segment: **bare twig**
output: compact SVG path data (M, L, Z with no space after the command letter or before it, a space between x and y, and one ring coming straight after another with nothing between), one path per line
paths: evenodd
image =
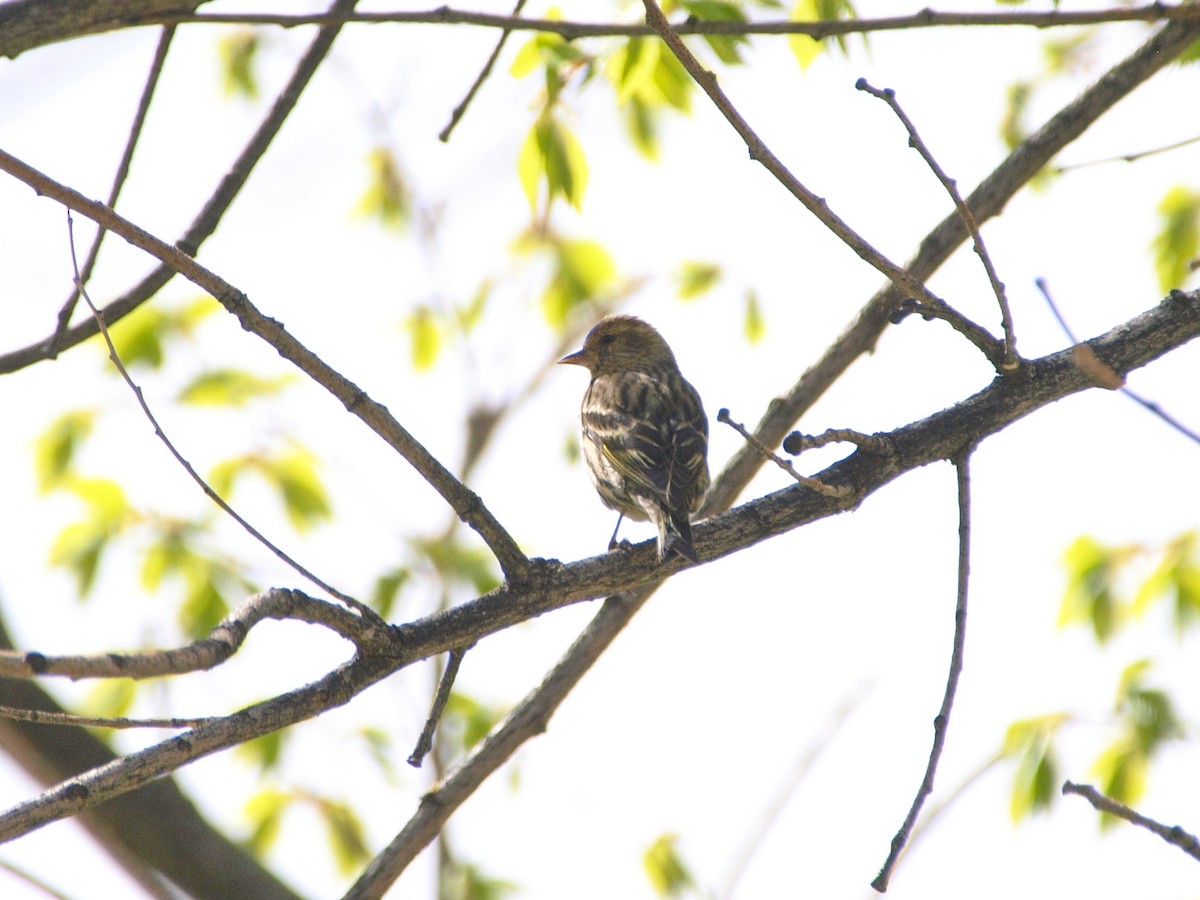
M1190 145L1200 141L1200 136L1195 136L1190 138L1171 143L1163 146L1147 150L1135 152L1118 156L1056 166L1054 170L1056 174L1064 174L1080 169L1117 162L1131 163L1152 156L1173 151Z
M777 20L758 22L736 22L689 19L676 27L681 34L762 35L804 34L817 39L856 33L947 27L1020 26L1046 28L1134 21L1151 22L1189 20L1200 16L1194 7L1184 4L1152 3L1137 7L1110 7L1105 9L1070 11L939 12L929 9L907 15L874 18L809 21ZM648 36L654 31L639 24L587 23L548 19L526 19L514 16L467 11L442 6L422 11L354 13L350 14L193 13L133 15L122 20L126 24L242 24L290 27L313 24L346 23L376 24L393 23L461 25L554 33L568 40L589 37L624 36Z
M968 447L954 458L957 478L957 497L959 512L959 541L957 593L953 647L948 675L942 704L934 723L934 738L925 773L918 791L901 827L893 839L887 859L871 885L877 891L885 893L894 868L910 837L917 818L926 799L932 792L937 769L944 746L950 718L964 659L970 564L970 481L969 464L972 448Z
M443 142L448 142L452 132L464 114L475 95L489 75L512 30L504 28L492 52L461 102L453 110L449 121L437 137ZM517 18L525 5L526 0L517 0L510 17Z
M1190 428L1168 413L1156 402L1142 397L1127 387L1123 379L1102 363L1088 347L1079 343L1055 302L1044 278L1037 278L1035 283L1056 320L1077 351L1076 365L1092 374L1100 386L1118 390L1185 436L1194 442L1200 444L1200 434Z
M1066 795L1075 794L1083 797L1098 811L1110 814L1136 825L1145 828L1160 837L1168 843L1179 847L1188 855L1200 861L1200 841L1193 835L1178 826L1166 826L1137 812L1129 807L1102 794L1090 785L1078 784L1066 780L1062 787L1062 793Z
M118 197L128 175L135 148L142 133L150 103L156 89L174 32L174 26L167 26L162 29L150 70L139 101L122 156L119 162L107 200L107 206L115 207ZM48 343L47 351L51 359L56 356L79 298L79 287L73 287L71 293L59 311L56 328ZM75 281L86 285L90 279L106 231L99 229L95 235L80 273Z
M139 653L104 653L93 655L52 655L29 651L0 651L0 677L28 679L43 676L63 676L75 680L95 678L121 678L144 679L207 670L233 656L255 624L267 619L286 619L322 625L352 643L361 650L394 656L397 651L392 631L360 618L340 606L313 598L294 590L270 589L249 597L219 623L206 637L183 647Z
M101 314L90 298L80 276L75 249L73 219L68 209L67 216L70 250L76 287L94 316L109 352L109 357L134 395L156 434L174 458L191 478L216 505L275 556L299 574L355 610L366 619L374 621L378 627L386 624L372 609L354 598L338 590L314 574L268 539L225 501L205 480L175 446L160 425L149 406L141 389L134 381L120 358Z
M893 450L887 440L878 435L869 435L849 429L828 429L820 435L805 435L798 431L791 432L784 440L782 446L784 451L792 455L798 455L807 450L819 448L834 443L850 443L867 452L880 453L889 453Z
M94 717L42 710L22 709L5 706L0 706L0 718L47 725L103 728L116 730L149 728L170 729L182 729L191 728L216 721L218 717L178 718L142 718L136 719L124 717Z
M1019 358L1016 352L1016 340L1011 313L1003 284L1000 280L985 245L977 222L958 190L956 180L949 177L936 160L896 98L894 90L873 88L865 79L861 78L856 83L856 88L886 102L908 132L910 144L922 157L948 193L972 237L975 252L979 256L999 305L1005 340L1004 358L1001 365L1004 370L1011 371L1019 367Z
M728 425L736 431L762 454L765 460L772 462L787 473L799 483L827 496L834 497L844 496L849 492L845 486L828 485L817 479L802 475L796 471L791 462L781 458L764 445L741 424L732 420L728 409L722 407L717 414L718 421Z
M466 652L466 648L455 648L449 652L445 668L442 674L427 720L414 749L407 762L414 767L419 768L432 746L434 734L441 719L450 696L452 687Z

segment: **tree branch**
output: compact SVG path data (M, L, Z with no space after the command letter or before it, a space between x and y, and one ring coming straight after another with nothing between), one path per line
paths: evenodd
M1129 807L1103 795L1090 785L1077 784L1066 780L1061 789L1064 795L1076 794L1085 798L1096 810L1116 816L1135 825L1145 828L1160 837L1168 843L1177 846L1190 856L1200 861L1200 841L1193 835L1178 826L1166 826L1137 812Z

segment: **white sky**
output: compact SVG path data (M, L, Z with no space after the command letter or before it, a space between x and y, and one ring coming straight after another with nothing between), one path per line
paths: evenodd
M740 883L739 897L864 897L920 780L944 683L952 630L956 516L952 468L938 464L898 480L859 509L676 578L651 601L538 737L451 820L457 852L534 898L651 897L640 854L669 830L705 890L721 890L742 844L798 760L825 739L834 710L857 697L853 712L794 795ZM350 28L200 259L388 407L433 452L451 463L460 455L463 411L479 396L503 403L544 363L554 342L534 302L542 273L515 265L508 250L527 213L514 162L539 85L506 74L519 34L448 145L435 138L495 39L482 29ZM1084 720L1063 739L1063 776L1082 781L1110 735L1103 725L1121 668L1144 655L1194 723L1195 639L1175 642L1160 619L1144 622L1100 653L1084 633L1055 631L1065 547L1078 535L1153 545L1197 525L1197 448L1119 396L1095 391L1039 412L985 443L973 459L975 548L967 661L933 804L992 754L1013 719L1066 709ZM559 210L560 229L606 243L623 273L647 281L626 308L660 326L714 418L710 460L719 471L741 440L714 419L720 406L748 425L832 341L881 282L775 185L700 95L691 119L669 119L661 162L650 166L627 147L605 89L569 103L592 170L583 216ZM1040 72L1040 31L998 28L872 35L870 52L823 59L802 76L782 39L756 39L753 68L720 73L729 95L791 170L881 250L902 263L948 204L885 106L852 88L858 75L893 89L963 193L1004 158L996 130L1008 81ZM143 507L200 516L206 507L92 346L1 380L0 595L20 645L49 652L89 652L174 641L171 604L141 595L132 553L107 561L94 599L79 605L69 577L46 567L47 546L78 510L70 499L35 495L31 441L62 408L103 408L105 419L80 462L88 472L120 480ZM293 433L321 456L336 505L336 523L298 539L265 492L243 490L235 504L325 578L361 594L412 538L442 530L447 513L421 480L316 388L304 385L249 416L169 407L174 391L202 366L235 363L268 375L286 370L273 352L230 322L214 321L166 372L138 374L164 425L199 469ZM1065 345L1032 282L1045 276L1076 333L1090 338L1158 302L1149 245L1158 198L1197 171L1200 145L1149 161L1087 168L1016 200L984 232L1013 306L1021 352L1035 357ZM1009 767L977 784L899 866L889 898L1060 896L1181 898L1195 895L1195 863L1146 833L1123 827L1103 836L1080 798L1014 830L1008 817ZM105 196L157 35L147 30L45 48L0 64L0 146L88 196ZM215 27L180 29L120 211L168 241L182 232L261 116L263 107L220 96ZM584 385L582 371L557 371L505 425L471 485L530 553L569 561L601 551L613 523L582 472L561 457ZM406 821L425 782L402 765L425 714L429 669L405 671L346 708L300 728L285 780L354 803L379 847ZM884 430L942 409L987 384L990 369L944 325L910 320L892 331L801 422L802 429ZM6 177L0 181L0 297L4 350L45 336L71 281L62 209ZM345 648L301 625L266 625L227 668L146 691L139 713L215 714L317 677ZM1162 72L1062 155L1070 163L1143 150L1193 136L1200 68ZM458 687L492 703L513 704L535 683L594 612L592 606L559 612L485 641L468 655ZM387 111L387 129L420 199L441 207L443 228L434 244L382 233L352 218L372 140L372 107ZM485 276L514 277L495 297L483 328L428 375L412 374L400 322L415 304L464 302ZM119 895L132 889L67 822L0 849L0 859L34 870L71 896ZM306 813L289 819L272 864L307 895L327 898L345 889ZM193 765L179 775L212 820L238 831L254 774L228 753ZM1197 832L1195 746L1188 741L1163 754L1141 809ZM1132 377L1131 386L1197 427L1199 347L1187 347ZM999 317L975 256L963 250L930 283L935 292L994 330ZM1038 124L1147 35L1144 26L1112 27L1091 68L1039 95L1030 120ZM110 298L151 265L144 256L110 237L91 294ZM727 268L719 289L688 305L673 298L671 275L683 259L714 259ZM270 99L312 32L270 32L261 85ZM365 722L393 733L401 783L387 787L353 735ZM222 527L223 549L251 561L263 584L302 585L231 528ZM768 337L752 348L740 337L742 292L753 284L765 311ZM0 804L31 797L35 785L4 762ZM430 897L429 867L417 865L388 896ZM768 467L742 499L785 486L785 475ZM432 597L406 594L398 617L422 615ZM571 18L608 18L603 4L570 4ZM161 299L185 302L199 292L177 278ZM4 897L39 896L0 872ZM901 10L863 0L863 17ZM92 232L76 219L80 247Z

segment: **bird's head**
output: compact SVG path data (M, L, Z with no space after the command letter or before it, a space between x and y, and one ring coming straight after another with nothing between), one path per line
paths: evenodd
M592 328L585 339L581 349L559 360L560 364L584 365L594 376L623 371L672 367L676 365L671 349L656 329L639 318L626 315L605 317Z

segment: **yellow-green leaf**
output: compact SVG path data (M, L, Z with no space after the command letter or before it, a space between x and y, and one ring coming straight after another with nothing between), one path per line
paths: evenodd
M39 492L45 493L61 485L70 472L76 451L91 432L95 414L86 410L74 410L59 416L37 439L35 445L35 463Z
M278 836L283 814L295 798L293 794L269 787L253 795L246 805L245 814L251 825L251 834L247 842L252 853L260 857L273 845Z
M435 363L439 354L442 342L442 327L439 317L429 308L423 305L417 307L404 323L405 330L409 333L411 348L411 358L414 369L419 372L429 370Z
M694 879L678 851L677 845L678 837L673 834L664 834L655 840L645 852L643 858L644 869L658 896L666 898L680 897L687 891L695 887Z
M251 99L258 97L258 88L254 70L254 64L260 44L257 32L252 29L240 29L226 35L220 42L219 49L222 65L222 81L224 93L228 96L238 95Z
M756 293L750 289L746 295L744 321L744 332L748 342L754 344L761 340L765 333L765 324Z
M197 405L214 405L241 406L255 398L278 393L285 386L295 379L287 375L271 378L264 378L243 370L231 369L217 369L201 373L182 389L179 396L181 402Z
M313 457L309 454L296 449L280 457L268 466L267 473L281 492L287 514L294 527L300 532L332 517L332 509L323 485L318 475Z
M161 367L165 355L162 342L169 328L167 317L158 309L147 304L143 304L107 329L118 357L128 369L141 364L151 368Z
M359 200L356 211L361 216L374 219L386 227L399 229L407 225L411 217L412 207L410 192L395 155L391 149L377 146L368 157L369 178L367 186Z
M356 871L370 856L362 822L351 808L343 803L325 800L318 805L326 825L339 870L344 875Z
M103 681L94 687L82 703L81 708L84 715L100 718L114 718L128 716L137 693L137 684L132 678L110 678Z
M681 299L687 300L696 298L710 290L719 280L722 274L721 266L712 263L693 261L683 263L677 276L678 292Z
M1161 288L1164 292L1181 286L1191 273L1200 267L1200 193L1181 186L1176 186L1169 191L1158 206L1161 228L1153 241L1156 270Z
M556 269L542 299L543 311L549 323L556 328L561 328L574 310L582 303L597 296L615 278L616 268L612 258L599 243L587 240L561 240L555 245L556 255Z

